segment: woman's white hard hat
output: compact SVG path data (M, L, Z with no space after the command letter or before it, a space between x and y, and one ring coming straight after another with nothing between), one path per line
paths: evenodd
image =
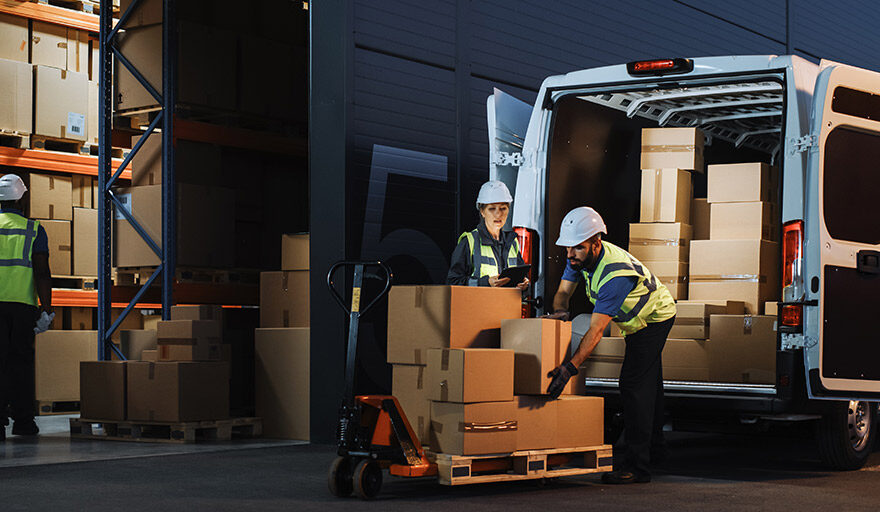
M476 206L479 210L480 205L496 203L511 203L513 199L507 187L503 182L495 180L488 181L481 186L476 202Z

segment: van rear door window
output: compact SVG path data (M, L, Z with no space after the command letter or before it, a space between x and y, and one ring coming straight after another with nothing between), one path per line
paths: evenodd
M839 86L834 89L834 95L832 101L832 110L838 113L875 121L880 121L880 95L869 93L846 87Z
M872 208L878 204L878 192L880 192L880 136L848 128L836 128L828 134L825 145L824 180L824 218L830 236L834 239L875 245L880 243L880 215Z

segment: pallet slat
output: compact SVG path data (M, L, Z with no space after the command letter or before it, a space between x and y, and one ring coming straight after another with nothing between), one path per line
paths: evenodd
M253 438L262 436L262 418L248 417L209 421L173 423L95 420L75 418L70 419L70 438L100 440L186 444L202 441L229 441L234 437Z

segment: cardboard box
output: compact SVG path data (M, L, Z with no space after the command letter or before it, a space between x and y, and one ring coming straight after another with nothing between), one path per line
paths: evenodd
M689 246L692 235L692 229L690 225L682 223L634 223L630 225L629 252L641 262L660 261L675 261L687 262L689 255Z
M28 64L11 60L0 59L0 90L5 91L0 97L0 128L7 131L17 132L21 134L28 134L32 132L33 78L32 67ZM0 34L0 44L2 44L4 36ZM3 34L1 26L0 33Z
M29 175L28 194L29 208L28 217L37 219L58 220L64 220L69 221L73 219L72 202L72 179L68 176L57 176L32 173Z
M179 320L192 320L211 321L218 322L222 324L223 320L223 307L214 305L176 305L172 307L170 316L172 321Z
M712 337L708 343L710 377L712 381L757 384L775 384L777 336L774 329L777 318L770 316L730 315L712 315L710 319L711 333Z
M96 277L98 273L98 219L97 210L84 208L73 208L73 260L72 271L73 275L84 277Z
M0 14L0 59L5 59L25 63L29 63L29 39L28 18L20 16L5 14ZM0 78L5 74L0 70ZM5 91L9 89L1 88Z
M35 67L34 134L51 137L85 142L87 138L88 102L88 74L64 70L41 65Z
M64 320L64 326L66 330L95 330L95 325L94 321L95 313L95 308L87 307L69 307L64 309L66 314ZM55 322L57 323L58 319L56 318Z
M99 125L100 118L99 113L99 106L100 92L98 82L93 80L89 80L87 88L88 99L87 134L87 143L92 144L99 144L100 140Z
M156 330L122 330L120 340L120 349L127 359L132 360L144 360L144 352L150 350L157 351L157 347L158 339Z
M705 138L702 132L696 128L646 128L642 130L641 169L661 169L668 168L687 169L702 172L703 168L703 151Z
M221 166L221 150L219 145L200 142L178 140L175 146L175 178L178 183L187 183L195 185L212 186L221 184L219 173ZM162 142L161 133L156 132L150 135L132 159L132 186L158 185L162 183ZM132 148L136 145L143 136L133 136L131 140Z
M230 234L234 228L234 212L230 206L234 201L234 190L225 188L200 186L188 184L178 184L177 203L177 265L182 266L228 268L234 264L234 238ZM119 189L118 196L128 203L134 217L161 248L161 202L162 185ZM114 250L116 266L123 268L130 267L157 266L160 260L126 220L117 215L114 224Z
M640 223L661 222L678 222L690 224L690 209L692 198L692 192L691 175L689 171L673 168L666 168L662 169L646 169L642 171L640 210Z
M110 420L121 421L126 419L127 371L127 362L117 361L85 361L80 363L80 414L81 418L92 420Z
M260 272L260 326L268 328L275 327L308 327L310 323L310 275L308 271L284 271L280 272Z
M778 310L779 306L777 301L771 301L769 302L765 302L764 309L764 314L768 316L778 316Z
M31 63L37 66L49 66L62 70L67 69L67 51L68 47L67 30L66 26L34 20L32 24L31 51Z
M658 281L665 285L672 295L673 299L680 300L687 299L688 283L688 263L676 261L653 261L645 263Z
M158 362L158 349L146 349L142 351L141 360L149 362Z
M557 320L536 318L501 320L501 348L514 351L514 394L545 395L552 379L547 374L562 363L569 357L571 341L571 323ZM574 393L575 378L566 387L564 393Z
M158 361L228 361L228 358L224 359L224 346L220 343L215 343L196 341L194 340L189 343L161 343L157 346L158 354Z
M263 418L263 433L265 437L308 440L310 435L310 330L306 328L256 329L255 347L256 365L255 383L256 415Z
M709 330L709 316L715 314L728 314L729 312L727 305L715 305L697 302L676 303L676 315L674 324L669 334L668 338L682 339L707 339L710 337Z
M451 286L420 286L394 286L389 293L388 318L388 362L403 364L426 364L426 350L430 348L500 348L501 320L521 317L521 293L516 288L502 288Z
M217 420L229 418L229 364L224 362L148 362L132 361L127 364L127 415L129 421L181 422Z
M673 377L683 374L685 369L701 369L708 375L709 363L709 352L712 346L712 341L693 339L686 339L668 338L662 354L664 380L692 380L690 379L678 379Z
M559 448L556 444L557 421L558 421L557 405L560 401L541 396L520 395L515 397L517 429L516 442L516 451Z
M282 270L309 270L309 242L310 238L308 233L302 234L282 234Z
M447 454L462 455L473 455L510 453L516 450L517 440L517 413L516 404L513 400L506 402L463 403L441 402L432 402L431 407L432 441L431 446L434 451Z
M398 400L412 428L418 437L422 445L430 445L430 415L431 403L426 385L426 366L418 365L404 365L394 364L392 368L392 393Z
M151 330L158 331L158 322L162 321L161 315L142 315L143 322L143 329L147 330ZM173 310L174 306L172 306L172 316L173 314Z
M490 349L429 349L427 353L428 397L433 401L467 403L474 402L509 401L513 399L514 377L514 354L512 350Z
M708 191L707 198L709 203L744 202L774 202L776 197L776 173L767 163L743 163L739 164L708 165Z
M71 275L72 250L71 239L71 222L64 220L43 220L39 223L45 230L48 238L49 248L49 265L52 276L67 276Z
M692 240L708 240L710 237L711 215L711 208L706 198L694 198L691 205L692 235Z
M139 309L132 309L124 319L117 330L113 333L112 340L116 343L121 343L121 330L136 330L143 329L143 316ZM111 324L117 320L124 308L111 308Z
M758 314L764 302L778 298L779 292L779 250L778 243L758 240L706 240L708 241L692 241L691 250L689 296L690 300L740 300L745 302L747 313Z
M90 47L89 32L85 30L80 30L72 28L67 28L67 41L66 70L90 75Z
M172 320L159 322L157 335L158 341L158 357L160 361L221 361L221 323L216 321L196 320Z
M79 401L80 381L80 361L97 361L97 331L69 331L51 330L35 336L35 396L37 401Z
M746 239L761 239L773 241L778 241L779 233L779 221L778 212L775 204L767 202L743 202L741 203L717 203L711 204L711 216L710 239L715 240Z
M600 397L574 396L561 396L557 402L557 424L555 448L591 447L604 445L604 399Z
M89 176L75 174L70 176L71 181L72 201L72 207L77 208L83 208L90 209L93 207L92 194L92 178Z
M683 311L695 311L690 307L697 308L697 311L703 311L704 306L716 306L724 309L724 313L719 314L742 315L746 313L745 304L743 301L728 300L721 299L719 300L682 300L676 302L677 314L679 314Z

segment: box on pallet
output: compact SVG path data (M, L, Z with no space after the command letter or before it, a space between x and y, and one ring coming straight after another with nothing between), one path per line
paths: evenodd
M604 444L604 399L600 397L578 396L560 396L557 405L557 427L555 438L555 447L563 448L598 446Z
M34 127L33 133L40 136L86 142L87 119L89 114L86 110L88 103L88 73L79 73L46 66L35 66Z
M31 173L28 178L28 217L37 219L58 220L65 220L69 221L73 219L72 190L72 179L68 176L60 176Z
M498 348L500 343L501 320L521 317L521 293L516 288L501 288L450 286L397 286L390 289L388 301L388 362L403 364L425 364L428 348Z
M775 201L778 173L776 169L764 163L741 163L739 164L708 165L708 188L707 199L709 203L744 202L755 202L759 201L770 202Z
M629 247L628 251L641 262L664 261L687 262L689 255L689 246L693 230L689 224L681 223L630 223Z
M514 351L514 393L519 394L539 395L546 394L551 380L547 374L568 358L571 348L571 323L557 320L536 318L501 320L501 348ZM578 379L572 379L566 387L564 393L568 394L575 393Z
M127 416L129 421L180 422L217 420L227 418L229 414L229 364L224 362L148 362L132 361L127 364Z
M710 377L713 381L758 384L774 384L776 372L776 350L777 346L775 327L777 318L772 316L732 315L711 315L710 320L711 338L708 343L709 355Z
M431 401L427 390L426 366L418 365L409 365L393 364L392 369L392 393L398 400L412 428L418 437L422 445L430 445L430 417Z
M221 323L216 321L196 320L173 320L158 322L158 356L160 361L221 361L222 350L221 343Z
M51 330L37 335L35 339L35 394L37 402L52 401L79 401L80 380L79 382L80 362L97 360L97 331L69 331Z
M698 128L646 128L642 130L641 145L641 169L655 169L672 168L694 170L698 172L703 172L703 151L705 140L703 133Z
M474 455L512 452L516 450L517 438L516 404L513 400L504 402L461 403L445 402L431 402L431 423L432 427L431 446L432 450L440 453L460 455Z
M310 328L258 328L255 334L255 353L256 363L255 384L256 414L263 419L263 433L265 437L309 440L310 433Z
M28 63L9 60L0 59L0 90L5 91L0 97L0 131L15 132L24 135L30 134L32 130L33 80L32 68ZM0 35L0 45L4 36ZM0 27L0 34L2 34L2 27Z
M43 220L39 223L44 229L48 238L49 250L49 264L52 276L71 276L72 247L71 242L71 222L66 220Z
M16 61L27 64L29 61L29 37L28 18L3 13L5 14L0 14L0 59L6 59ZM5 75L0 69L0 77ZM10 89L0 88L0 90L8 91Z
M283 271L279 272L260 272L260 326L265 328L308 327L310 323L310 273L306 271Z
M704 240L691 243L689 299L697 301L712 300L740 300L745 302L747 313L756 314L760 312L764 302L778 298L779 283L778 244L774 242L757 240Z
M117 361L82 361L80 365L80 414L81 418L93 420L108 420L121 421L126 419L127 379L127 362Z
M662 169L642 169L640 211L640 223L661 222L673 222L690 223L690 209L692 198L692 192L691 175L689 171L675 168L666 168Z
M545 396L517 395L514 400L516 404L516 418L517 424L516 451L560 448L555 442L558 418L557 405L560 400L553 400Z
M711 215L711 208L706 198L694 198L691 205L692 236L692 240L708 240L710 237Z
M97 210L86 208L73 208L73 244L72 275L84 277L97 277L97 270L98 227L97 218Z
M514 354L512 350L492 349L428 349L427 354L428 394L431 401L468 403L472 402L509 401L513 399L514 389Z
M710 239L715 240L746 239L760 239L772 241L778 241L779 222L778 211L774 203L766 202L739 202L735 203L711 203Z

